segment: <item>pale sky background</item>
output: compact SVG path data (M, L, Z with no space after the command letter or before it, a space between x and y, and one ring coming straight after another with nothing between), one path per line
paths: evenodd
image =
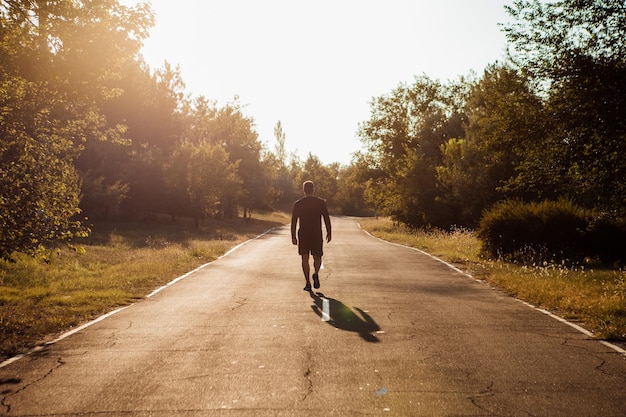
M222 106L238 96L246 114L254 119L259 138L273 151L275 144L274 127L280 119L286 136L286 149L294 152L304 161L309 153L318 156L325 165L334 162L349 164L352 153L363 148L357 133L359 123L369 120L371 99L389 92L403 82L411 83L415 76L423 75L446 82L475 71L480 75L488 64L505 60L506 39L498 24L509 20L503 6L513 2L506 0L286 0L151 0L157 22L141 53L151 69L161 67L166 60L174 66L179 65L188 92L195 96L202 95ZM134 5L139 1L121 0L121 4Z

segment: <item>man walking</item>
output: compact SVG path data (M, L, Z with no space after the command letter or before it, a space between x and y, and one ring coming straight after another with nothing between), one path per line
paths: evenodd
M311 181L305 181L303 185L303 191L305 196L295 202L292 213L291 228L292 243L298 246L298 251L302 258L302 268L306 282L304 289L306 291L311 291L309 255L313 255L313 260L314 272L312 277L314 288L318 289L320 287L319 276L319 271L322 265L323 247L322 229L321 220L324 220L326 231L326 241L331 242L331 223L326 204L324 200L313 195L314 193L314 183ZM299 220L299 226L296 237L296 226Z

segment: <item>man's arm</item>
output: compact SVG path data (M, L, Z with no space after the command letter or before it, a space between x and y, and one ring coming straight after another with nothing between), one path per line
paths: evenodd
M331 223L327 208L325 204L324 205L323 217L327 234L326 237L326 241L329 242L331 241L332 237Z
M295 245L297 245L296 227L298 218L296 211L295 204L294 207L292 211L291 225L291 229L292 243Z

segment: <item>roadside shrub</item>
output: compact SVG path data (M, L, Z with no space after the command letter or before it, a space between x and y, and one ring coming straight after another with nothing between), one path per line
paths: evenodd
M530 203L509 200L498 203L483 214L477 234L482 244L482 254L490 258L503 258L507 260L525 263L549 262L564 263L581 263L587 261L598 261L604 263L624 262L626 258L623 242L626 237L626 229L623 222L617 222L590 210L579 207L567 200L549 201Z
M587 245L586 249L590 256L598 258L604 265L626 265L626 223L624 219L616 220L604 215L600 215L594 217L588 227L589 231L589 237L586 241Z

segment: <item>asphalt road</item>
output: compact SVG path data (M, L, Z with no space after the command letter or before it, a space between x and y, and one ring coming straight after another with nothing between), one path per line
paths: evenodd
M626 416L626 356L564 324L458 272L418 251L382 242L361 231L355 219L333 218L333 241L327 247L319 294L304 293L299 259L286 227L277 229L247 244L156 294L47 347L0 368L0 416L296 416Z

